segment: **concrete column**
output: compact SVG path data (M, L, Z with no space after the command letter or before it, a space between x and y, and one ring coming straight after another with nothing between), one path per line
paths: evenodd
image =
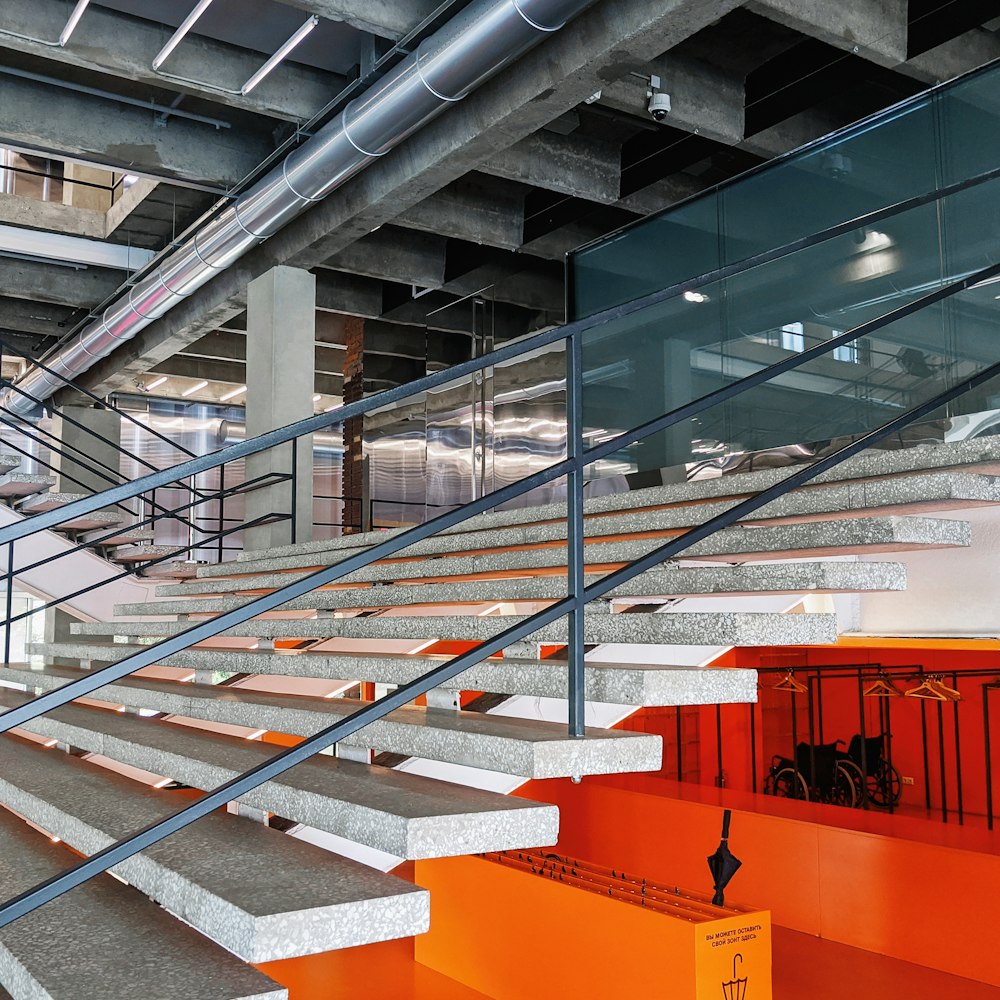
M343 473L342 477L344 501L342 522L344 534L361 531L365 520L362 496L364 492L363 442L364 416L345 421L343 428L344 452L342 462ZM364 320L356 317L345 317L345 358L343 366L343 402L347 404L358 402L364 398Z
M659 343L654 340L649 357L642 359L649 366L645 371L645 379L655 379L645 384L660 402L655 412L666 412L691 400L693 392L691 361L691 343L668 336ZM637 449L639 472L662 470L662 482L682 482L686 477L684 466L690 459L691 447L691 426L689 421L683 421L643 441Z
M71 493L98 493L114 484L101 476L110 476L116 484L120 461L121 417L112 410L74 405L62 408L61 414L55 417L53 431L67 455L54 455L53 464L57 467L55 491Z
M63 203L74 207L106 212L112 207L112 194L111 187L114 181L113 173L103 169L66 162L64 166ZM85 184L73 183L82 180Z
M248 284L247 320L247 360L246 433L249 438L313 415L314 409L315 331L315 276L307 271L279 265ZM313 468L311 436L297 440L296 527L293 539L292 522L285 520L245 530L244 547L249 550L307 541L312 539ZM292 513L292 483L282 483L249 494L246 499L246 520L274 512ZM246 473L247 480L272 472L291 472L293 448L290 443L247 458Z

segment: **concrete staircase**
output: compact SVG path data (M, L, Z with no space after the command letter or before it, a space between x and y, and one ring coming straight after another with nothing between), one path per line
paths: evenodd
M155 545L153 528L128 528L129 516L124 510L110 509L92 512L77 519L64 521L57 530L78 542L82 542L117 566L134 570L155 559L166 559L154 567L157 576L166 579L183 579L192 573L186 561L170 561L171 556L185 556L185 550L179 546ZM50 475L18 471L23 458L16 454L0 454L0 500L22 515L28 517L61 508L90 494L55 491L56 478Z
M114 870L131 888L103 878L0 932L0 984L15 997L73 997L27 930L36 918L54 928L59 908L91 907L85 924L116 919L119 897L138 901L127 922L135 935L144 928L139 902L168 924L167 910L183 917L162 940L184 937L183 953L225 948L224 960L208 959L229 996L282 996L258 983L250 989L231 966L418 934L428 927L428 895L410 883L279 831L306 833L315 841L413 859L548 846L558 838L554 807L370 763L373 750L509 775L511 780L658 769L661 751L659 737L594 727L572 740L561 723L456 709L457 690L563 699L567 669L557 650L567 634L561 621L466 672L423 704L398 709L337 745L337 757L319 756L245 796L234 814L215 814ZM179 807L177 784L208 790L273 755L261 735L306 736L361 707L357 683L405 684L447 658L432 643L480 641L565 595L565 528L561 504L484 515L341 580L39 719L0 740L0 804L82 853L88 854ZM653 569L587 607L587 700L625 706L747 702L757 699L754 671L685 666L679 653L689 646L828 644L837 638L837 614L804 612L800 597L904 590L904 567L869 555L970 545L970 527L953 512L1000 503L1000 449L987 441L879 453L859 458L688 550L679 561ZM245 554L238 562L199 568L196 579L159 586L156 602L120 604L115 621L77 624L74 641L34 645L35 661L3 670L0 708L9 708L97 667L382 540L385 532ZM587 574L594 580L786 474L779 469L593 499L586 504ZM67 865L69 857L16 821L5 820L16 831L18 888L36 880L21 875ZM782 594L795 614L746 609L747 602ZM51 983L35 993L21 969ZM154 994L133 983L133 996ZM605 643L621 653L602 657Z

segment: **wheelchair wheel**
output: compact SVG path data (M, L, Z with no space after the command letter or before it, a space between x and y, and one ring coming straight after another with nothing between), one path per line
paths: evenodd
M784 767L775 774L772 787L774 795L802 800L809 800L809 790L802 774L792 767Z
M849 808L855 808L858 804L857 792L852 775L838 762L830 795L831 804L837 805Z
M900 801L902 784L900 775L895 766L891 767L883 760L877 776L869 781L869 796L872 802L880 806L896 805Z
M853 808L860 808L863 802L863 798L865 793L864 776L860 768L851 760L844 759L839 761L837 765L838 771L846 775L851 782L854 788L854 795Z

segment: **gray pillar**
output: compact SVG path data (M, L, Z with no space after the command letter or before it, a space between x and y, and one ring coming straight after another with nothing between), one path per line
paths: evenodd
M55 643L73 643L79 641L79 637L71 633L71 624L79 620L57 607L45 609L44 616L44 626L43 641L48 644ZM81 661L70 658L55 656L45 656L46 662L58 666L78 666Z
M121 418L117 413L106 409L71 405L64 407L54 420L53 432L61 443L66 455L53 455L56 479L55 492L96 494L119 481L116 476L120 463ZM102 478L98 473L115 478L113 484ZM74 460L74 456L80 458L84 465ZM115 471L109 472L106 466Z
M643 365L649 364L644 377L655 379L652 383L647 382L652 397L658 401L656 412L665 412L691 401L693 397L693 382L691 364L691 343L668 336L661 343L654 341L649 356L643 359ZM662 470L662 482L683 482L686 477L684 465L691 459L691 421L682 421L648 438L640 444L637 450L639 471Z
M248 285L247 320L247 360L246 433L249 438L313 415L315 355L315 277L307 271L279 265ZM312 436L298 440L296 460L297 469L295 538L288 519L244 531L244 547L249 550L312 540ZM292 490L289 482L250 493L245 500L247 521L270 513L292 513ZM247 480L272 472L290 473L292 464L292 447L290 443L246 458Z

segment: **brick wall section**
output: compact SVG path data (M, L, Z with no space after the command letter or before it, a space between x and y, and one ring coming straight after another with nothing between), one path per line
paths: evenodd
M364 417L355 417L344 423L343 484L344 506L344 534L361 530L361 511ZM343 370L343 399L345 404L360 401L364 395L363 374L364 320L357 317L346 317L345 340L346 351Z

